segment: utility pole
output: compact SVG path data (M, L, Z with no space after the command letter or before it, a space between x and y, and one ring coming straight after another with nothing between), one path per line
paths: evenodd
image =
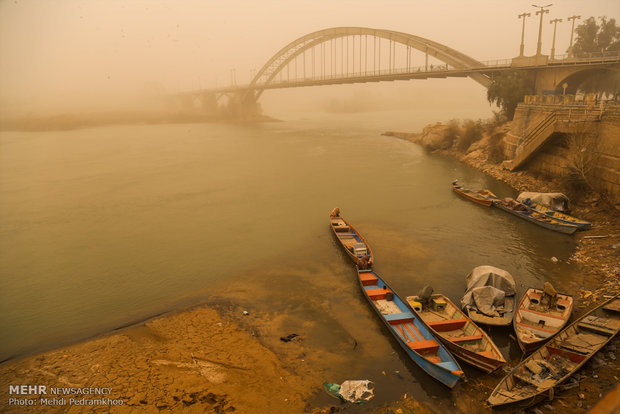
M581 19L581 16L575 15L572 16L567 18L568 21L572 20L572 24L570 42L568 54L569 57L572 57L573 49L573 39L575 20L577 19Z
M518 18L523 20L522 29L522 35L520 47L520 57L524 56L524 33L525 21L526 17L530 17L532 15L529 13L525 13L518 15Z
M550 24L554 24L554 28L552 45L551 52L551 59L553 60L555 56L555 48L556 32L557 24L558 22L562 22L564 20L560 19L557 18L550 21Z
M553 4L549 4L545 6L531 5L535 7L540 7L540 11L536 11L536 15L540 15L540 21L538 38L537 49L536 55L538 56L541 55L542 43L542 33L543 21L543 17L545 13L549 13L549 9L545 9L545 7L549 7Z

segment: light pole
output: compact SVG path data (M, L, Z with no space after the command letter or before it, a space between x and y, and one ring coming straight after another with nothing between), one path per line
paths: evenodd
M551 58L553 61L555 54L555 47L556 33L557 23L564 21L561 19L557 19L557 18L550 21L550 24L554 24L554 28L552 45L551 52Z
M575 20L577 19L581 19L581 16L573 15L575 16L568 17L567 19L568 21L572 20L572 24L570 42L568 54L569 57L572 57L573 47L573 39Z
M519 16L517 17L523 20L522 29L522 35L520 49L520 55L518 56L522 57L524 54L524 33L525 21L526 17L530 17L532 15L529 13L525 13L518 15Z
M545 7L549 7L553 5L549 4L545 6L531 5L534 7L540 7L540 11L536 11L536 15L540 15L540 21L538 39L537 47L537 51L536 55L541 55L542 42L541 37L542 39L542 31L543 17L545 13L549 13L549 9L545 9Z

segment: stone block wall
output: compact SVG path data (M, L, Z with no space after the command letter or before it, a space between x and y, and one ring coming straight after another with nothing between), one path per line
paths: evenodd
M598 132L597 163L592 173L594 181L593 185L599 190L605 192L613 202L620 203L620 117L613 115L603 116L600 121L593 122L594 132ZM571 129L571 122L560 126L549 139L532 158L525 163L522 168L552 178L563 178L568 174L567 160L569 151L565 144L567 134ZM521 105L516 109L511 129L503 139L503 146L505 159L514 159L515 150L524 134L546 117L552 110L549 105L533 104L535 105Z

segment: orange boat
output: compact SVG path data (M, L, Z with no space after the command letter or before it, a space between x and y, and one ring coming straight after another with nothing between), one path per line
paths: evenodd
M476 203L487 206L491 206L493 201L497 199L495 194L488 190L471 190L463 187L457 184L457 179L452 184L452 188L454 192L467 199Z
M530 352L537 348L550 339L565 327L570 317L573 309L573 298L569 295L558 293L554 296L547 293L543 290L533 288L529 288L523 296L518 306L513 322L514 327L518 341L520 347L524 353Z

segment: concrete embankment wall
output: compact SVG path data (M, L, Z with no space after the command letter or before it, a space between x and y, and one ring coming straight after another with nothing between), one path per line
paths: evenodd
M595 151L596 155L588 157L595 163L590 174L592 185L598 190L606 193L612 201L616 203L620 202L620 108L611 106L602 111L600 106L591 105L587 107L575 107L572 122L557 122L555 131L547 141L521 168L536 173L553 178L565 178L569 172L569 159L574 155L567 145L567 137L571 134L586 130L593 135L596 141L595 145L588 145L585 151ZM523 139L526 133L538 124L550 113L558 109L558 105L518 105L510 130L503 139L503 149L506 160L514 158L516 148ZM591 120L593 114L597 114L595 120ZM579 118L585 112L587 116ZM563 112L568 108L562 107Z

